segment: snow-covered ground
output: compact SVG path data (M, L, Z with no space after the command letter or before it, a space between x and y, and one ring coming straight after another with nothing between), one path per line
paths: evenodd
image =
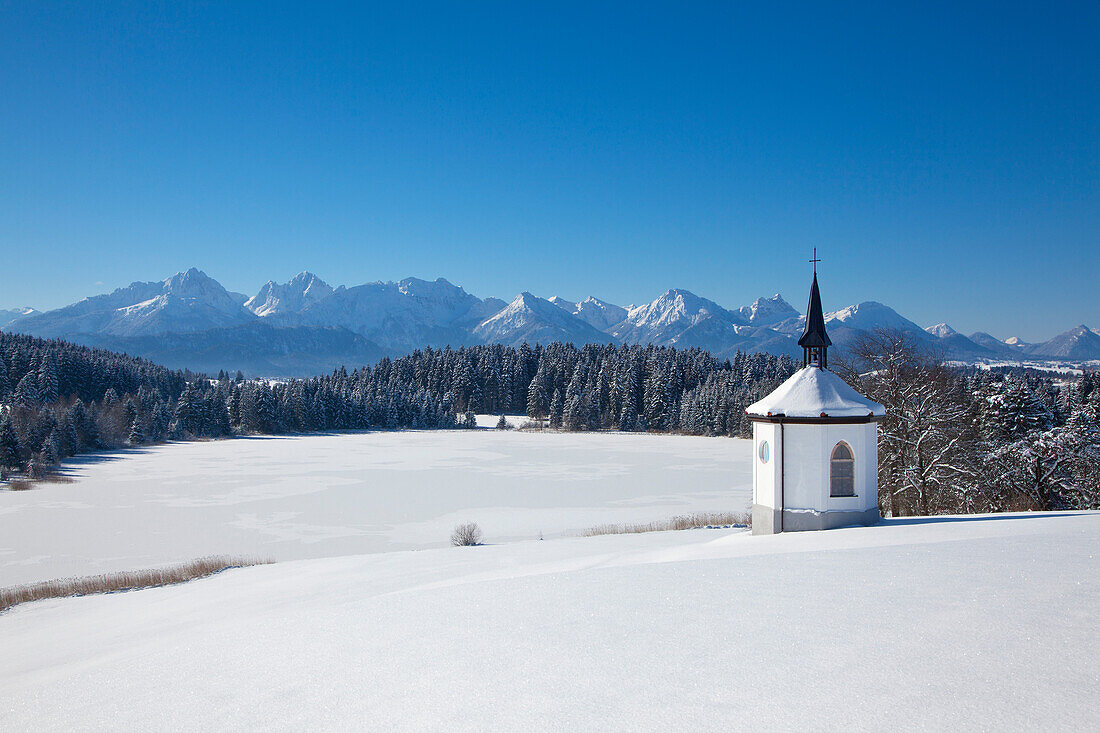
M247 555L286 560L446 546L454 525L467 521L479 522L489 543L569 535L603 523L646 522L694 511L742 511L751 502L751 448L750 441L679 436L541 433L482 430L348 434L285 438L256 438L174 444L77 459L68 466L74 484L44 484L25 492L0 491L0 586L184 561L213 554Z
M868 528L756 537L744 532L703 530L554 540L308 560L237 570L174 587L25 604L0 616L0 730L230 730L234 729L513 730L1100 730L1100 566L1100 513L896 520Z

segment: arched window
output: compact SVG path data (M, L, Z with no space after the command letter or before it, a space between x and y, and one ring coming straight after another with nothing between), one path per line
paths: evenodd
M830 462L830 495L834 497L841 497L854 496L854 457L850 448L845 442L840 442L833 449Z

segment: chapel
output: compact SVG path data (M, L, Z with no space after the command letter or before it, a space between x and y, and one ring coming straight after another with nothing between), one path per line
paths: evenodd
M826 331L817 278L815 254L813 279L810 291L804 331L797 344L802 347L802 367L769 395L746 408L754 427L752 534L771 534L786 531L818 530L858 524L873 524L879 521L877 471L877 424L885 415L885 407L863 396L828 368L828 350L832 343Z

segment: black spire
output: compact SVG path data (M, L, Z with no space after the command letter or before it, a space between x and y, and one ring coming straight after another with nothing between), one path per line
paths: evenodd
M816 266L812 282L807 310L805 330L798 342L799 346L803 347L803 367L813 364L827 369L827 348L832 343L826 331L816 274Z

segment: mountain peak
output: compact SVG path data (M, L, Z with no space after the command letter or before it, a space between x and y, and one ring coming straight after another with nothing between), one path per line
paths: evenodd
M699 298L694 293L686 289L680 288L673 288L668 290L658 298L658 300L662 299L671 300L691 300Z
M1051 358L1081 360L1087 360L1100 359L1100 336L1086 326L1082 324L1067 331L1041 344L1034 344L1026 347L1027 353L1038 356Z
M738 310L740 317L749 324L755 326L770 326L800 315L798 311L783 299L781 295L777 293L768 298L761 297L756 299L753 303Z
M611 330L612 334L627 343L670 345L687 348L696 347L711 349L717 353L743 340L737 329L744 326L744 318L738 313L728 311L714 302L683 289L670 289L650 303L641 305L629 310L625 319Z
M10 309L0 309L0 328L4 328L25 317L35 315L40 312L31 307L26 306Z
M256 315L264 317L297 313L327 297L334 292L330 286L314 274L303 270L285 284L280 284L270 280L262 286L258 293L244 303L244 307Z
M509 305L477 326L473 332L484 341L518 345L523 342L544 344L560 341L581 345L588 343L607 343L611 338L559 305L538 297L527 291L523 291L515 297Z
M572 302L558 296L553 296L548 300L554 305L579 318L598 330L606 332L614 326L624 321L627 316L628 309L602 300L594 296L589 296L577 303Z
M408 277L397 283L397 288L400 293L416 297L420 297L435 301L445 301L451 303L477 299L469 294L462 288L453 284L441 277L431 281L413 277Z
M718 356L731 355L734 350L790 353L805 320L779 293L756 298L751 304L731 311L684 288L670 288L650 302L624 308L591 295L575 302L556 295L546 300L524 290L507 303L495 298L480 299L441 277L429 281L415 278L334 288L306 269L282 284L271 279L250 299L228 291L198 267L192 267L159 281L136 282L107 294L91 296L69 306L43 313L27 309L0 312L0 328L46 337L146 337L172 333L195 333L214 328L232 327L275 315L264 327L302 326L346 329L396 354L427 346L564 341L577 344L619 342L706 349ZM979 332L966 339L944 322L923 329L877 301L863 301L825 315L836 343L877 328L899 329L931 343L932 338L947 351L972 358L1029 356L1080 361L1100 357L1100 334L1081 324L1041 344L1028 344L1014 338L1003 341Z
M924 330L935 337L942 338L946 338L952 336L958 335L958 332L946 323L941 323L928 327Z
M169 289L209 282L215 282L202 271L195 267L191 267L185 271L179 272L164 281L165 288Z
M927 337L927 332L916 324L903 317L890 307L876 301L864 301L825 315L826 324L842 325L850 328L864 330L872 330L876 328L885 328L906 331L923 337Z

